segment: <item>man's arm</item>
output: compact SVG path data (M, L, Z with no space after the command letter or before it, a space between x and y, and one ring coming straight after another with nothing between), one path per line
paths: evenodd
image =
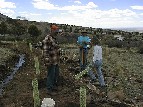
M92 47L91 40L88 36L86 40L84 43L84 45L85 45L89 48L91 48Z
M44 63L46 66L49 65L49 61L50 63L49 58L49 47L50 41L49 37L47 37L42 41L43 45L43 53Z

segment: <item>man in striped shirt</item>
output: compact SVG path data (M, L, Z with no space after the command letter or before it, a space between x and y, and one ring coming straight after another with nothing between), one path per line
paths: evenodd
M56 37L59 31L59 29L56 25L52 25L51 28L51 33L45 37L45 38L42 42L43 46L43 50L44 62L47 67L48 71L47 78L47 86L48 94L52 94L52 92L57 85L59 74L59 61L60 57L59 46L56 40Z

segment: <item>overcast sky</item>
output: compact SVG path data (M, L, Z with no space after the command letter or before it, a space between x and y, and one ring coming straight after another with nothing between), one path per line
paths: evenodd
M53 23L66 24L82 26L86 27L103 28L109 28L130 27L143 27L143 0L0 0L0 13L1 13L8 16L12 18L16 18L18 16L26 17L28 20L33 21L43 21Z

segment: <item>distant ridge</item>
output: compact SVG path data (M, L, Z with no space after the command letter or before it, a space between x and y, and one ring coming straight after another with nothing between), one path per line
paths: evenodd
M8 19L9 18L11 17L9 17L7 16L2 14L1 12L0 14L0 21L4 21ZM13 18L11 18L11 19L12 19Z
M143 32L143 27L132 27L128 28L110 28L114 30L119 30L131 32Z

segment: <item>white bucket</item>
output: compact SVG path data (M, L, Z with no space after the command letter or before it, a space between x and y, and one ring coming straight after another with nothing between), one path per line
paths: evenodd
M54 107L55 105L55 101L53 99L49 98L44 98L42 102L42 103L41 107Z

